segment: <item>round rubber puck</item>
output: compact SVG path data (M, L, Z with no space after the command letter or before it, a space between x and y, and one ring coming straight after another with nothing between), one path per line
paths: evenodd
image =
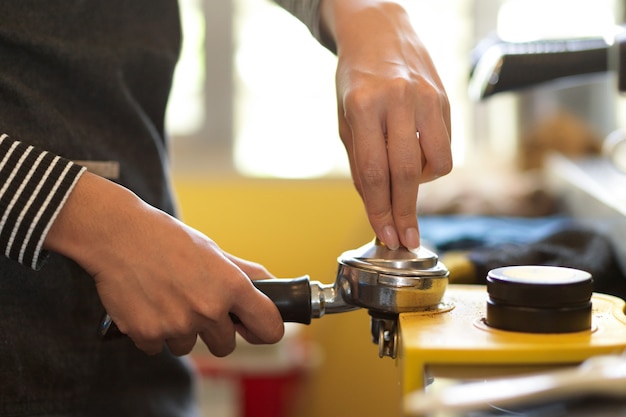
M528 265L498 268L490 271L487 277L487 287L488 295L486 323L492 327L504 330L535 333L561 333L583 331L591 328L591 316L592 276L587 272L570 268L550 266L537 266Z

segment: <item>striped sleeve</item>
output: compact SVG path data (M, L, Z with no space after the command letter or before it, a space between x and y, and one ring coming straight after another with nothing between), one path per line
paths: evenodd
M77 181L85 169L69 160L12 139L5 135L0 135L0 248L7 257L33 269L40 269L48 255L42 248L45 237L59 212Z

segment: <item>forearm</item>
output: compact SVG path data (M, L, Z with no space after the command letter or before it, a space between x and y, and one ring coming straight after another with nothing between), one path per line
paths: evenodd
M85 168L50 152L39 149L4 135L0 135L0 209L0 249L5 256L33 269L41 269L49 251L60 253L87 267L98 257L98 245L107 245L106 239L115 234L114 228L130 215L140 215L151 208L129 190L99 176L86 172ZM116 213L116 220L112 222L112 213Z

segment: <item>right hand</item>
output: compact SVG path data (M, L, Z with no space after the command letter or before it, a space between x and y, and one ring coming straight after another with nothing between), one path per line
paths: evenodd
M252 285L251 278L272 277L262 266L239 259L224 252L209 238L165 213L148 205L126 189L92 174L84 173L53 225L44 243L45 248L65 255L75 260L93 277L103 305L120 330L131 338L138 348L149 354L161 352L164 342L175 355L182 355L190 352L199 336L215 356L229 355L235 349L235 331L250 343L275 343L282 338L284 327L281 317L274 303ZM228 313L236 315L242 323L235 326Z
M395 0L324 0L321 5L322 31L336 43L338 56L336 83L340 135L348 154L354 184L362 199L371 225L378 238L393 250L403 245L409 249L417 249L420 245L416 208L419 185L449 173L452 167L450 105L445 89L427 50L412 26L408 12Z

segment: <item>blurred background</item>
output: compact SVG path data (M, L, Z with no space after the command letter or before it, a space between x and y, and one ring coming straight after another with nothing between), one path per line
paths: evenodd
M334 283L338 256L374 238L350 178L346 155L338 136L334 84L335 57L316 42L302 24L268 0L181 0L185 39L182 58L177 69L167 120L171 136L173 176L183 220L207 234L228 252L263 264L278 277L308 276L324 283ZM561 210L547 181L544 156L553 151L571 158L599 155L605 136L623 126L624 104L617 90L615 73L606 72L568 79L478 99L470 95L470 71L477 58L475 46L494 37L509 42L595 37L610 39L617 24L623 23L623 2L615 0L412 0L405 2L416 29L431 54L448 93L452 108L454 173L421 188L418 207L424 218L453 215L528 218L552 217ZM249 347L241 342L235 356L221 360L213 359L200 345L193 354L203 382L199 392L206 415L219 417L258 416L348 416L400 415L400 390L397 365L391 358L378 359L377 347L371 341L368 312L360 311L317 319L309 326L290 326L287 338L275 347Z

